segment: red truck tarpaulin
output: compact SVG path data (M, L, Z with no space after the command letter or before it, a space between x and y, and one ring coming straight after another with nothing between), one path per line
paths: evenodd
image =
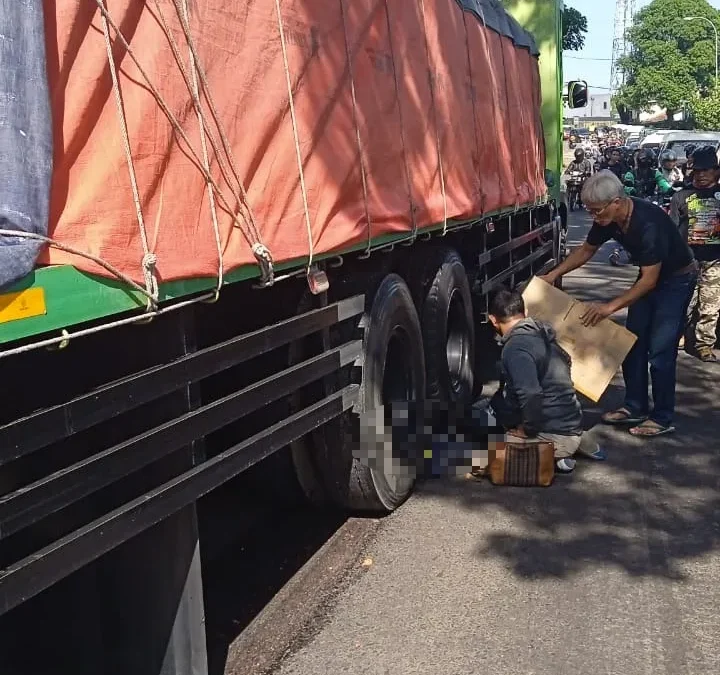
M226 271L256 261L251 244L263 243L277 263L338 250L390 233L407 233L451 219L463 219L534 202L546 194L537 55L530 39L492 0L248 0L114 0L107 2L110 40L121 96L120 112L111 74L102 17L96 2L86 0L45 1L48 71L54 127L54 165L49 233L58 241L103 259L137 282L143 282L142 256L151 251L159 281L217 276L220 259ZM220 248L219 255L211 208L211 189L202 171L201 127L192 96L170 46L165 20L187 74L198 83L205 127L221 147L224 133L230 152L219 157L207 141L210 174L213 178ZM51 247L41 256L41 264L73 264L79 269L108 276L108 272L89 260ZM140 204L134 201L121 123L125 121ZM200 70L195 71L181 17L185 11ZM188 142L182 139L158 104L158 95L181 126ZM111 26L119 27L143 73ZM212 97L219 123L214 122L203 79ZM243 186L250 209L236 205ZM142 240L138 214L144 224L146 245Z

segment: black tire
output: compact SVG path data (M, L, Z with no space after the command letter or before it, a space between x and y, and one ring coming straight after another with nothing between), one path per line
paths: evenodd
M408 287L398 274L390 274L383 279L374 296L370 297L361 323L363 346L362 367L337 376L331 390L338 390L353 380L361 384L355 411L326 425L307 437L305 445L295 444L295 461L308 497L316 503L328 502L344 509L359 513L386 514L396 509L411 494L415 480L408 475L387 475L354 457L351 439L356 429L357 413L362 413L394 400L423 400L425 388L425 369L420 322ZM341 344L358 336L355 325L338 326L332 344Z
M421 308L421 322L425 357L426 387L427 398L451 401L471 401L473 396L475 348L475 329L471 291L464 265L458 253L451 248L443 248L437 251L430 264L430 280Z
M410 291L401 277L391 273L382 281L364 318L363 353L363 370L357 412L362 413L394 401L423 400L425 390L425 366L420 323ZM346 506L355 511L386 513L391 512L403 503L411 493L415 482L414 476L400 474L388 475L355 459L353 463Z

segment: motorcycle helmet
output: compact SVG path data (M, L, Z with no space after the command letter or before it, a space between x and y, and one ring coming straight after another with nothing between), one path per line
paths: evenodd
M583 149L579 148L574 151L574 154L575 160L579 162L584 160L585 156L585 152Z
M654 166L656 162L656 156L652 149L646 148L638 151L636 160L638 168L650 168Z
M661 153L659 158L661 163L668 162L677 162L677 156L675 152L671 150L666 150Z

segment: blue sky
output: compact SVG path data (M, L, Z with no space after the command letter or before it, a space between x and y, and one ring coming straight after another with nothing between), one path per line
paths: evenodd
M576 79L586 80L591 89L598 93L602 93L604 87L609 89L614 25L614 10L615 4L613 0L565 0L566 6L574 7L587 17L588 27L585 43L585 49L579 52L564 52L564 75L565 81ZM638 10L649 4L651 0L636 0L636 9ZM711 5L720 9L720 0L710 0Z

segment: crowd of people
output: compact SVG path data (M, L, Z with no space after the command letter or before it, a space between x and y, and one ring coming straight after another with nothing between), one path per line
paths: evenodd
M630 435L645 439L674 433L677 358L681 345L704 362L713 362L720 305L720 167L715 147L689 148L687 165L681 171L672 155L661 155L659 166L649 160L648 152L636 152L634 168L628 168L620 151L610 147L605 166L589 175L582 188L582 203L594 222L584 242L543 278L554 285L560 278L590 261L603 244L614 238L626 251L639 270L636 280L624 293L603 303L589 305L581 321L589 327L627 307L627 328L638 337L622 366L626 397L622 406L603 415L604 424L626 427ZM577 455L603 461L606 453L583 433L582 410L570 378L571 363L550 327L527 316L521 293L504 288L491 299L489 318L501 338L501 387L490 404L512 442L551 441L555 448L556 470L561 473L573 472ZM647 197L651 193L668 192L671 197L668 208ZM586 168L588 160L576 150L575 170Z
M598 166L592 166L583 149L575 149L575 160L569 164L565 174L582 170L585 177L581 196L587 179L602 172L610 172L621 184L624 195L654 203L668 214L693 253L698 265L698 277L695 292L690 301L686 324L678 342L679 346L704 362L715 362L717 358L714 352L716 328L720 314L720 172L717 152L713 146L685 146L686 161L681 167L673 150L662 151L658 157L652 149L640 149L633 152L630 158L618 148L606 148L606 158ZM618 240L623 250L630 255L630 249Z

